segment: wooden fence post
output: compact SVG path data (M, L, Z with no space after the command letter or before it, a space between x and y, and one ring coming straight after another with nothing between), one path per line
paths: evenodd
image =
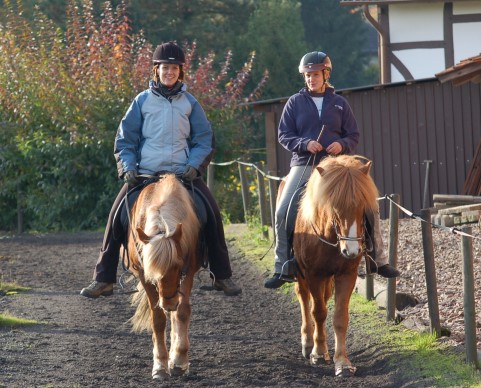
M463 269L464 304L465 343L466 358L466 362L472 364L479 369L479 364L477 354L476 323L476 319L474 293L474 282L473 259L472 237L462 236ZM472 231L472 227L464 227L463 231L471 236Z
M259 162L256 169L258 188L259 206L263 237L268 238L267 218L266 197L265 185L263 171L263 163Z
M429 208L421 210L421 218L425 221L421 222L422 230L423 249L425 266L425 270L429 312L430 322L430 329L432 333L435 333L438 339L441 335L441 331L439 315L439 311L437 289L436 271L434 257L431 218L431 212Z
M391 196L389 218L389 233L388 250L389 264L395 268L397 267L397 258L398 252L397 252L399 236L399 208L395 205L400 203L400 198L399 194L392 194ZM396 278L387 279L387 299L386 304L387 320L390 321L395 319L396 298Z
M247 179L246 174L246 166L242 163L238 163L240 180L241 184L241 189L243 204L245 221L246 225L248 222L248 218L249 196L249 188Z
M365 279L365 298L368 300L373 300L375 299L374 290L374 275L372 274L366 274Z

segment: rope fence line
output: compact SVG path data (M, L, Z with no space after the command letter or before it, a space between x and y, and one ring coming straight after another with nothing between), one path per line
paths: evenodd
M421 216L416 214L400 205L393 200L393 195L386 195L379 197L377 201L384 200L389 200L393 204L399 208L402 212L411 218L422 222L429 223L433 227L439 229L445 230L452 234L456 234L460 236L468 237L474 239L481 239L481 237L468 234L456 227L448 227L441 225L435 224L422 218ZM210 165L217 166L228 166L236 163L240 165L250 167L254 169L265 178L270 180L281 181L285 178L271 175L266 173L255 164L253 163L245 162L237 159L225 162L211 162ZM244 199L244 207L246 207L246 199ZM272 204L271 207L272 210Z
M244 162L240 160L234 160L232 161L219 163L213 162L210 163L210 165L221 166L226 166L231 165L235 163L246 166L251 167L255 169L266 178L269 179L273 180L282 181L284 177L279 177L270 175L261 170L258 166L253 163Z
M403 207L397 203L392 199L392 195L386 195L383 197L378 198L378 200L386 199L398 207L400 210L411 218L426 223L430 224L432 227L450 232L452 234L456 234L461 236L468 237L475 239L481 239L481 237L468 234L456 227L448 227L430 222L425 220L421 216L414 213Z

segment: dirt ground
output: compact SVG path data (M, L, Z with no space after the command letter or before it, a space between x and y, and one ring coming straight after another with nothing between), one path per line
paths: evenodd
M229 297L220 292L201 289L209 284L208 274L204 272L195 280L192 300L193 310L190 333L190 374L161 384L151 381L152 347L150 333L133 334L127 321L133 314L128 295L116 284L114 296L91 300L80 296L79 291L90 282L102 235L98 233L78 233L0 238L0 279L5 282L13 281L33 289L27 293L10 296L0 296L0 312L40 321L41 324L16 328L0 328L0 387L146 387L150 386L191 387L413 387L433 386L425 376L416 381L406 381L400 363L397 369L390 369L388 361L401 361L402 357L377 344L376 340L351 324L348 345L352 362L358 369L356 375L349 379L334 377L333 365L313 367L302 357L300 342L300 314L298 304L292 297L263 287L264 275L229 242L234 278L243 288L241 296ZM331 354L334 347L332 331L329 327Z

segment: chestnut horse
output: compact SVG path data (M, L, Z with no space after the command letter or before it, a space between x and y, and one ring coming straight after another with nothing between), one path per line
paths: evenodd
M200 267L201 262L198 258L198 243L200 226L190 194L174 175L170 174L147 186L143 189L131 211L131 217L128 252L131 262L131 271L141 280L138 286L139 292L133 296L133 304L137 306L135 314L131 320L134 331L153 330L153 366L152 375L154 379L165 379L172 375L180 376L189 372L189 345L188 331L191 314L190 298L194 275ZM169 314L171 322L171 335L170 352L168 351L166 341L166 321Z
M316 365L322 360L326 363L330 363L326 334L327 303L334 292L333 326L335 334L335 348L334 359L336 376L351 376L356 369L349 360L346 347L346 339L349 317L349 302L356 282L359 264L365 251L365 232L364 218L367 211L378 212L378 191L370 175L371 160L363 164L359 155L351 156L343 155L335 157L327 157L313 170L300 203L293 236L293 248L298 267L298 281L295 288L300 305L302 317L301 338L303 356L310 359L311 364Z

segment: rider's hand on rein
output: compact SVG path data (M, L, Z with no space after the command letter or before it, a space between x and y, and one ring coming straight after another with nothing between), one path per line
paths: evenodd
M184 174L182 175L182 179L189 182L194 180L198 176L198 172L194 167L187 165Z
M137 182L137 171L133 170L128 170L124 175L124 182L128 184L130 186L135 186Z

